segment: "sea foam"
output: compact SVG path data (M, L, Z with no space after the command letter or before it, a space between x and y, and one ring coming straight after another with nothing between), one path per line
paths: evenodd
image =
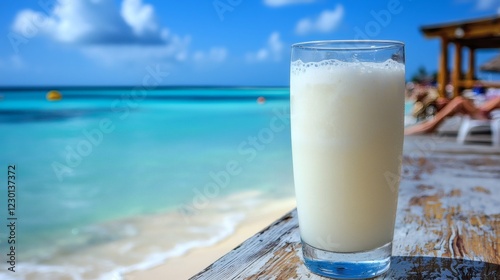
M14 278L10 273L0 272L0 279L21 279L32 277L39 279L65 279L82 280L86 279L113 280L123 279L126 274L135 271L146 270L162 264L170 259L182 256L194 249L212 246L224 240L232 235L240 224L246 219L248 211L270 201L262 192L250 191L218 198L201 212L191 214L188 221L184 219L186 214L173 211L132 218L95 225L79 230L75 235L83 235L77 245L68 244L63 250L55 250L42 259L25 260L18 265Z
M162 264L169 259L182 256L193 249L212 246L220 242L233 234L237 226L244 220L245 216L243 213L237 213L233 215L225 217L219 227L221 230L209 239L204 239L194 240L176 245L174 248L165 252L151 254L139 263L129 266L116 268L111 272L103 274L98 278L101 280L106 280L111 279L122 280L124 275L131 272L141 270L146 270Z

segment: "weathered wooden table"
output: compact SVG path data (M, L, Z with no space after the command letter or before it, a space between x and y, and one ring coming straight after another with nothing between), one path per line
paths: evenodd
M405 155L403 161L403 176L400 188L398 209L393 247L392 265L389 272L376 279L500 279L500 152L487 147L476 149L455 147L431 138L416 138L409 146L405 144ZM294 210L245 242L191 279L327 279L311 273L303 264L296 210Z

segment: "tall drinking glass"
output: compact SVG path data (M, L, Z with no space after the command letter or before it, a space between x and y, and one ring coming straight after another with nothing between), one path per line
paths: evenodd
M319 41L294 44L292 48L290 81L293 166L299 223L304 260L307 267L314 273L333 278L367 278L382 274L389 269L398 195L404 128L404 90L405 84L404 43L392 41Z

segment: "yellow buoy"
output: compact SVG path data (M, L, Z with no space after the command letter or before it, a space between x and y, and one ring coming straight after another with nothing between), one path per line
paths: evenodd
M62 99L62 95L59 91L55 90L52 90L48 92L46 96L46 99L50 101L57 101Z

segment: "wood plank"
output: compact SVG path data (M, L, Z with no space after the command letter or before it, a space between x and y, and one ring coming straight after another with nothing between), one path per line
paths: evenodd
M437 152L441 144L438 138L431 141L427 138L421 143L415 142L405 150L394 241L392 264L388 273L379 279L450 279L500 279L500 152L485 148L483 152L471 154L466 151L462 154L455 151L451 154L444 150ZM302 256L296 211L294 210L238 247L191 279L327 279L310 273L302 262Z
M493 37L497 36L500 32L500 21L498 16L494 16L496 17L473 20L458 22L448 23L429 26L425 26L421 27L421 31L423 32L425 36L429 38L436 37L445 37L450 39L457 38L457 34L456 32L457 28L461 28L464 32L460 38L476 38Z
M283 269L287 274L294 273L289 271L296 271L297 267L301 267L301 262L298 255L300 244L300 238L298 232L297 215L295 210L294 210L267 228L257 234L207 268L201 273L190 279L232 279L237 276L246 279L256 279L260 273L266 271L271 267L279 268L276 274L280 274ZM276 264L280 262L280 258L288 260L282 267Z
M460 86L467 88L471 88L475 86L476 84L480 83L482 86L487 87L496 88L500 88L500 82L489 81L477 80L461 80L459 83Z
M454 57L453 72L453 76L452 80L453 86L453 97L456 97L460 95L461 89L460 83L461 79L462 69L462 46L460 43L456 42L455 43Z
M441 49L438 61L438 91L441 97L447 97L446 94L446 86L448 82L449 78L448 67L448 40L444 38L441 38L441 43L440 47Z
M475 78L475 49L470 47L467 49L469 50L468 57L468 67L466 78L466 80L474 80Z

